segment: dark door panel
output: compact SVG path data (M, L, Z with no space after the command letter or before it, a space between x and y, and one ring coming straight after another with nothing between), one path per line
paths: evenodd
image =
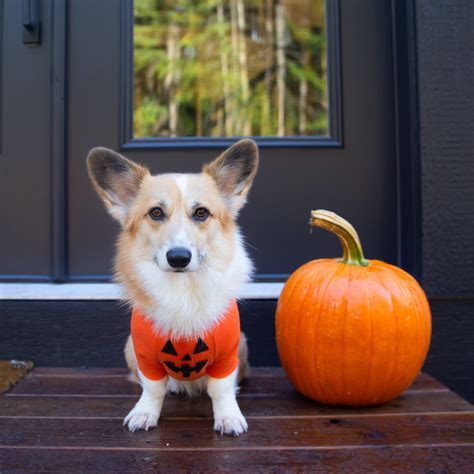
M0 1L3 11L0 37L2 70L0 138L0 180L1 202L0 263L0 277L15 279L48 279L50 275L51 245L50 181L51 165L50 159L51 43L50 15L51 5L47 0L42 2L41 17L47 27L43 28L41 45L33 47L23 44L22 2L17 0Z

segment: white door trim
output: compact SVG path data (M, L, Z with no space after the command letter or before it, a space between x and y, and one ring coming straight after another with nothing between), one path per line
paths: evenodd
M63 284L43 283L0 283L0 300L116 300L121 298L120 286L112 283L67 283ZM250 283L245 286L239 297L242 299L277 299L279 296L283 287L283 283Z

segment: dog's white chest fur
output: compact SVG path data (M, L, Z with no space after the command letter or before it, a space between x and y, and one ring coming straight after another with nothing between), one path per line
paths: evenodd
M250 278L252 270L252 264L245 251L240 234L236 233L232 259L224 271L214 267L211 260L202 265L197 272L182 273L162 272L155 263L137 260L133 263L140 278L140 284L152 302L151 307L140 308L155 323L157 330L163 333L168 333L174 337L194 337L202 335L219 322L219 318L224 314L231 301L236 298L244 285ZM133 303L133 296L124 285L124 293Z

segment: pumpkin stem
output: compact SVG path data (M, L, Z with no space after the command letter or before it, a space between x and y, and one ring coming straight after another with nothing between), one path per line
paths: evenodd
M362 247L357 233L353 226L346 220L334 213L326 210L312 210L311 213L310 225L319 227L327 230L338 236L343 248L343 257L339 262L346 264L360 266L369 266L369 261L364 258Z

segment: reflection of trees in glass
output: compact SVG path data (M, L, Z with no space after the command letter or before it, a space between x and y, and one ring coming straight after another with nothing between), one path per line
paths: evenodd
M327 131L326 54L324 19L324 0L134 0L135 25L134 30L134 137L211 136L209 137L250 135L258 136L325 135Z

